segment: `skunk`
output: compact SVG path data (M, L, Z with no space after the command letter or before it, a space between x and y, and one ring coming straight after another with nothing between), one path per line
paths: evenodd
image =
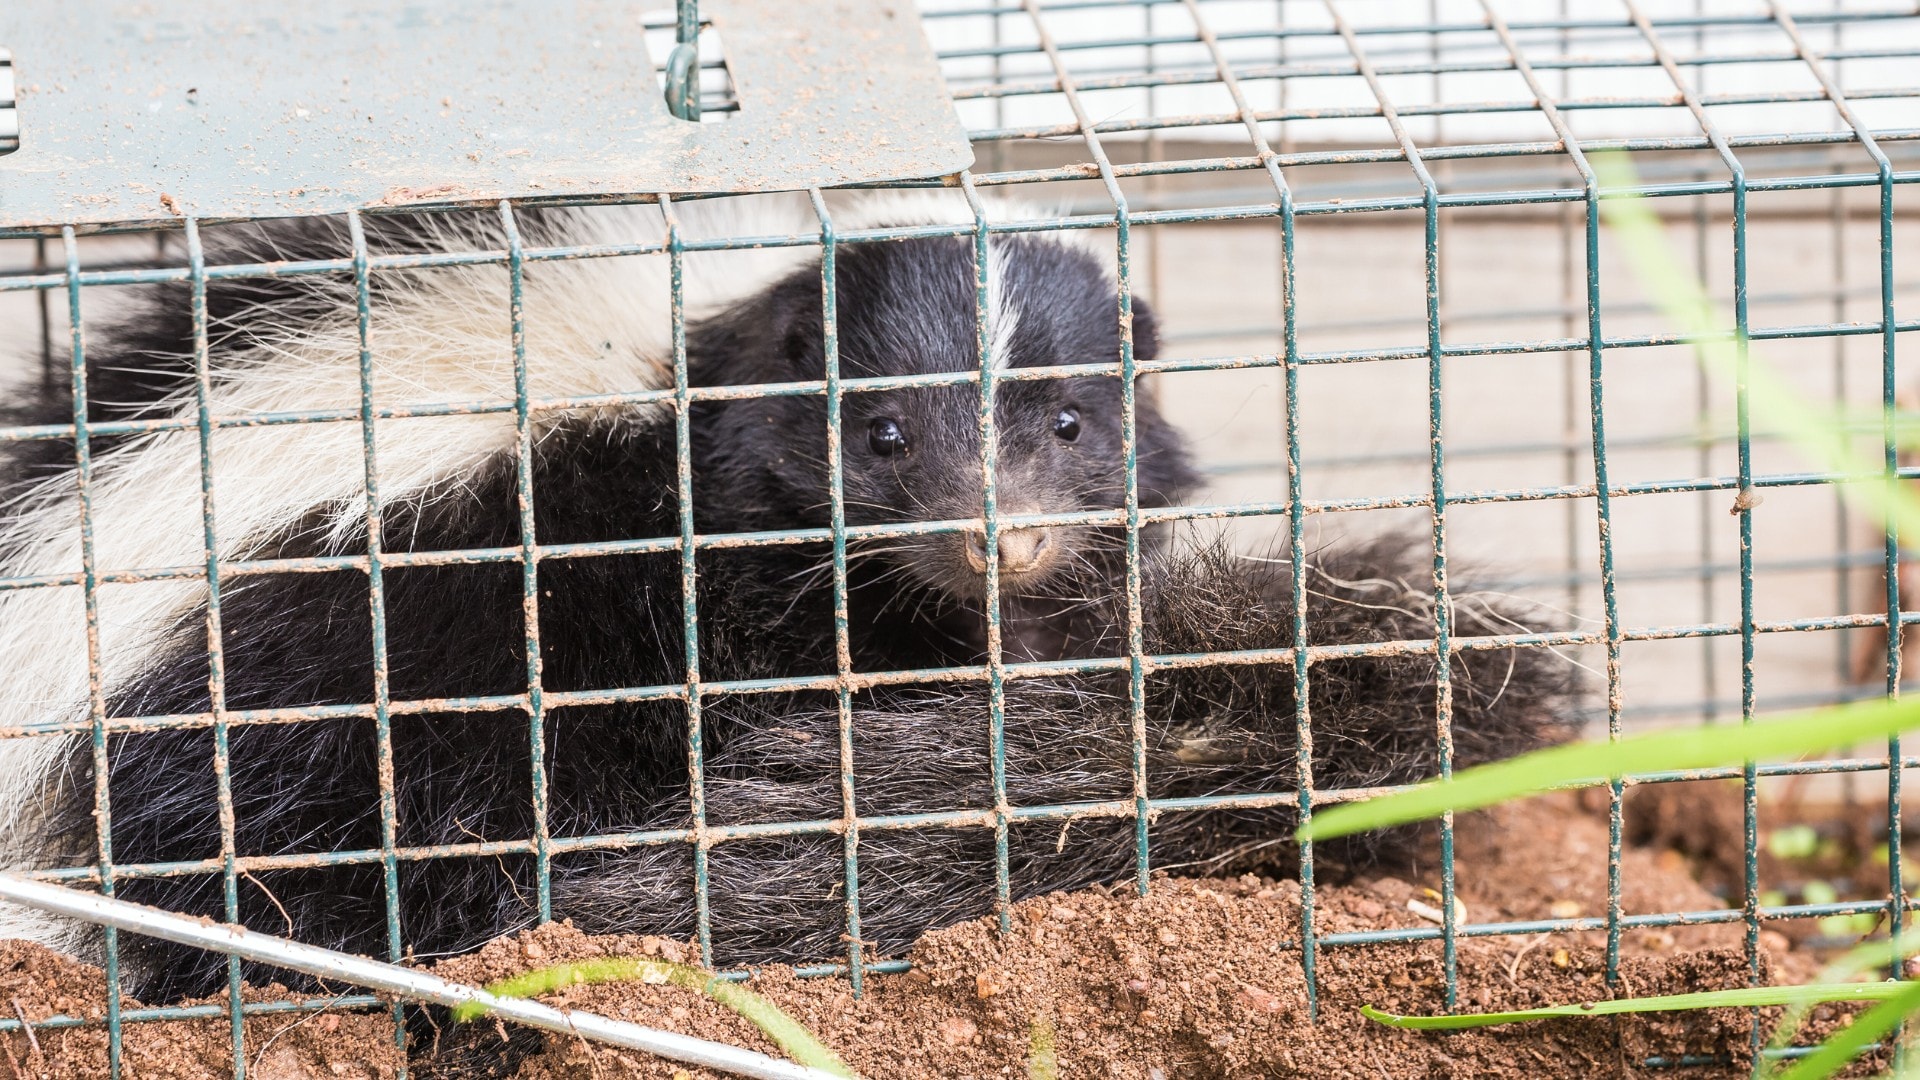
M499 703L525 693L533 671L543 696L687 685L681 554L655 549L543 558L529 599L519 564L502 560L384 568L384 648L391 701L454 701L390 719L398 845L525 843L540 830L527 714ZM341 570L247 575L222 582L220 658L227 710L370 704L377 671L367 577ZM596 405L541 413L527 477L535 539L549 547L680 536L675 424L670 409ZM376 726L360 715L233 727L228 763L239 856L368 851L381 841ZM357 424L222 429L213 440L216 513L225 558L289 560L363 555L368 550ZM513 416L499 413L388 420L378 431L382 552L509 551L523 544ZM213 280L208 297L218 410L350 407L357 400L359 339L349 282L301 277ZM525 269L528 372L538 397L658 388L671 377L667 282L654 263L532 260ZM838 360L848 378L969 371L978 365L973 240L965 236L850 245L838 253ZM979 387L952 383L848 393L842 406L846 520L854 525L981 517ZM689 414L694 528L703 536L828 526L826 401L818 393L698 401ZM702 549L695 555L698 677L705 681L831 675L837 665L829 543ZM543 710L545 836L561 839L639 829L688 796L687 706L660 697ZM980 663L987 643L981 530L858 543L849 554L850 662L861 672ZM486 265L373 276L374 386L392 403L464 402L512 387L505 317L505 272ZM1101 376L1009 382L998 389L996 475L1002 514L1116 509L1125 503L1119 379ZM1117 359L1122 342L1114 282L1097 258L1050 238L1010 235L990 247L995 363L1004 368ZM113 735L109 746L113 857L119 864L206 860L222 850L213 729L200 723ZM204 715L212 708L204 585L165 580L103 593L102 692L108 717ZM688 332L689 380L701 388L818 380L824 371L821 272L805 261L765 283L727 275ZM201 535L195 433L176 431L96 443L92 509L101 568L193 565ZM1002 530L998 555L1008 655L1043 659L1082 654L1103 628L1088 621L1087 581L1118 582L1125 535L1116 525ZM525 855L402 860L399 901L407 951L419 957L461 950L533 918ZM101 419L192 414L191 324L177 290L91 334L89 414ZM379 953L387 930L379 861L247 874L238 901L243 922L340 947ZM90 752L84 738L8 740L12 847L27 865L89 862L95 843ZM7 592L0 614L13 655L0 693L20 711L85 727L85 648L66 648L83 615L76 587ZM7 567L11 574L59 572L74 554L72 448L44 443L18 461ZM209 251L216 263L339 256L340 224L320 221L247 228ZM1143 401L1137 416L1138 493L1145 506L1177 500L1194 482L1179 436ZM142 942L129 948L136 992L156 1000L213 989L221 962ZM503 246L498 229L483 218L384 223L369 242L398 251ZM117 895L187 912L221 912L219 877L191 874L121 881ZM538 245L592 242L614 226L579 211L526 216L521 232ZM709 699L701 739L718 753L757 706ZM1141 304L1131 322L1139 356L1153 357L1152 314ZM13 933L54 936L29 920ZM44 402L42 420L72 405Z
M374 272L369 297L375 404L418 413L377 422L385 680L389 720L400 951L416 961L457 952L538 920L540 850L547 852L552 914L592 930L690 934L700 913L689 844L655 835L694 827L696 778L708 826L809 821L840 816L840 711L834 691L760 685L797 677L827 688L840 665L831 542L780 536L832 523L827 400L790 385L822 378L827 354L819 247L801 244L686 256L688 382L694 389L763 386L765 395L694 394L683 425L695 535L691 597L681 550L681 425L671 403L619 404L607 396L673 385L665 256L548 259L548 248L660 241L665 223L652 208L522 211L526 373L536 410L524 472L514 423L507 270L498 262ZM358 408L360 347L352 275L287 274L210 280L208 358L216 414L333 409L334 421L218 429L212 443L219 557L303 563L221 580L219 663L226 710L312 709L297 722L232 724L227 761L236 856L314 856L309 865L247 871L237 883L240 921L264 931L376 956L389 949L373 613L366 570L346 563L370 550ZM846 547L845 663L858 675L988 662L985 568L998 565L1002 661L1063 661L1126 655L1124 529L1072 521L1000 530L991 561L980 527L854 537ZM114 863L208 863L216 869L116 880L117 896L216 918L224 916L206 583L174 577L101 587L99 695L107 718L179 717L107 739ZM1008 807L1112 803L1090 817L1018 817L1007 831L1013 896L1126 877L1135 853L1133 710L1124 675L1011 678L1001 708ZM14 867L86 866L98 859L82 590L69 584L0 591L0 698L11 722L68 732L0 740L0 829ZM983 438L977 382L937 378L845 388L838 432L845 522L854 526L981 520ZM884 379L975 372L981 348L973 238L924 235L837 249L835 323L840 375ZM1291 793L1299 784L1293 672L1286 662L1156 669L1144 700L1148 795ZM856 807L863 816L993 810L990 695L980 681L877 682L852 697ZM999 380L994 398L996 508L1001 515L1115 511L1127 501L1120 378L1091 374ZM726 964L817 957L841 951L840 837L814 834L720 840L707 852L711 961ZM1010 232L989 243L988 350L999 371L1116 361L1123 326L1107 261L1056 236ZM1431 655L1321 660L1308 678L1315 783L1325 789L1417 780L1438 768ZM1142 635L1149 654L1291 648L1291 578L1265 563L1144 530ZM203 553L198 434L189 428L93 440L92 521L101 571L200 566ZM862 936L878 953L899 953L922 931L989 911L995 892L994 830L960 821L934 829L870 829L860 835ZM171 287L124 313L87 322L89 415L94 421L194 416L193 329L184 288ZM1573 682L1549 653L1517 649L1453 657L1456 761L1486 760L1559 738ZM1431 638L1434 612L1417 559L1393 544L1336 546L1310 560L1309 639L1313 644ZM73 445L41 440L10 459L0 574L73 574L80 566ZM1283 799L1207 813L1161 812L1148 831L1154 865L1221 867L1285 838L1293 812ZM349 251L342 223L320 220L207 229L209 265L339 258ZM225 959L163 942L128 938L128 991L152 1002L208 993L223 985ZM1134 416L1139 505L1181 503L1198 484L1184 440L1141 393ZM507 247L498 216L368 218L375 254ZM780 239L819 231L803 202L682 206L687 231ZM86 951L86 929L7 910L0 932ZM943 221L924 203L893 198L856 205L839 224ZM1503 633L1519 617L1503 602L1457 598L1460 633ZM1154 313L1136 299L1129 324L1137 358L1157 355ZM74 407L55 393L23 408L19 422L56 423ZM687 686L728 683L697 698L701 772L692 770ZM544 550L529 578L517 558L530 539Z

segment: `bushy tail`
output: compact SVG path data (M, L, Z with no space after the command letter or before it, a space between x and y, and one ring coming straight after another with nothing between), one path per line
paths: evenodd
M924 931L990 912L996 893L992 711L984 686L948 686L879 689L857 697L851 720L855 806L862 817L891 816L893 824L863 830L858 847L862 938L882 953L900 953ZM1148 794L1154 798L1249 797L1223 809L1159 811L1150 826L1150 866L1198 872L1254 868L1281 871L1291 865L1300 762L1294 674L1289 661L1159 668L1147 677L1144 747ZM1383 655L1316 659L1307 679L1313 785L1320 793L1416 782L1438 774L1439 757L1430 569L1418 547L1383 541L1342 545L1313 555L1306 578L1309 644L1405 643ZM1014 898L1127 879L1135 870L1133 727L1124 675L1008 681L1000 723L1007 806L1018 808L1007 831L1009 887ZM844 839L833 834L730 840L711 847L707 888L717 955L722 962L817 959L845 948ZM724 698L708 705L714 724L730 733L712 747L705 778L707 820L716 826L839 819L843 814L838 709L825 694L807 699ZM1176 547L1149 563L1145 607L1147 652L1160 655L1292 649L1294 617L1290 566L1211 545ZM1504 757L1568 738L1579 668L1549 650L1530 648L1455 653L1452 662L1450 734L1458 766ZM571 857L554 886L555 907L593 930L692 929L692 857L682 844ZM1455 593L1453 634L1466 639L1547 628L1528 604L1466 590ZM1420 830L1320 846L1316 857L1352 868L1412 852Z

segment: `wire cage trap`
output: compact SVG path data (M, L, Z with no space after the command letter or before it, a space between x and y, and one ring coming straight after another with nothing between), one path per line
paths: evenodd
M482 211L502 217L587 202L686 205L681 189L470 198L451 190L352 209L353 249L303 264L207 265L193 210L95 228L82 219L8 220L0 295L21 378L84 388L92 298L185 283L202 343L198 395L173 419L105 422L81 406L69 423L0 429L7 442L74 440L85 477L89 440L168 431L201 447L206 557L175 567L86 564L0 579L0 589L82 593L90 622L66 631L81 648L115 592L188 581L218 615L222 585L289 570L364 578L380 634L381 554L292 562L223 555L213 507L221 442L237 430L344 424L365 431L370 482L377 432L420 416L479 413L512 425L524 477L541 417L581 403L541 393L525 347L522 279L544 264L647 256L681 266L774 242L814 251L832 311L834 254L912 237L1071 233L1111 252L1117 317L1145 297L1163 329L1160 355L1091 357L1047 377L1150 376L1159 408L1191 436L1208 488L1193 502L1088 515L1138 536L1173 522L1301 567L1350 536L1413 536L1431 555L1434 612L1453 612L1449 563L1497 568L1499 588L1556 613L1552 628L1463 637L1441 616L1422 640L1324 646L1306 629L1275 656L1152 656L1141 641L1135 603L1130 647L1068 667L1125 674L1136 733L1151 673L1176 663L1314 665L1345 656L1415 651L1446 672L1461 654L1550 649L1591 672L1580 718L1595 739L1672 724L1739 723L1769 712L1899 693L1914 577L1900 538L1848 507L1844 476L1816 467L1695 358L1703 340L1675 333L1598 224L1603 200L1644 195L1726 313L1720 338L1762 359L1808 399L1848 416L1852 435L1902 480L1920 476L1896 445L1891 416L1920 397L1900 359L1920 334L1913 220L1920 195L1920 8L1885 0L1360 4L1315 0L926 0L918 14L974 153L972 168L928 179L823 181L806 193L818 225L810 235L619 236L604 244L384 253L363 240L384 214ZM1738 924L1756 977L1766 928L1903 926L1913 870L1902 859L1902 772L1920 764L1898 741L1818 761L1627 777L1609 790L1606 910L1504 923L1459 917L1450 822L1435 849L1438 925L1331 932L1314 923L1312 852L1301 857L1302 937L1290 943L1308 975L1323 952L1398 941L1441 941L1449 1006L1462 937L1592 932L1615 964L1625 939L1679 925ZM345 277L365 334L374 279L498 267L512 385L484 400L417 402L373 383L364 355L352 400L297 410L225 412L206 370L207 282L306 274ZM774 831L840 843L845 948L802 969L852 981L906 966L862 948L860 836L876 831L1068 821L1091 810L1138 820L1137 884L1147 884L1155 813L1285 803L1310 811L1359 793L1314 784L1158 806L1145 790L1101 806L1011 804L1002 778L991 807L879 819L861 814L850 765L838 816L709 827L677 828L607 834L490 836L438 849L406 849L392 827L392 774L384 778L382 843L325 857L379 869L391 962L408 957L396 894L403 865L514 854L536 860L538 916L552 916L548 862L558 853L688 844L696 854L701 958L711 957L706 852ZM1727 907L1634 911L1621 897L1630 790L1737 783L1744 838ZM1812 793L1874 823L1885 867L1834 896L1767 879L1766 838ZM386 726L422 704L389 697L384 681L349 706L109 716L97 674L81 721L4 721L9 739L87 738L98 769L111 735L184 726L228 730L350 716ZM693 19L647 23L655 79L685 116L721 130L750 113L751 74ZM372 994L259 1006L241 1001L237 960L226 1004L125 1008L111 988L97 1015L0 1019L0 1031L106 1025L116 1074L126 1025L149 1020L229 1016L235 1076L249 1069L244 1017L255 1012L386 1007ZM90 888L149 877L205 876L232 900L246 876L303 864L301 855L216 849L196 863L115 863L107 827L89 860L30 876ZM794 688L835 693L849 755L852 693L875 683L841 651L837 670L733 681L594 688L619 700L682 702L697 737L703 702ZM851 541L965 527L964 521L848 526L842 504L817 536L698 534L683 467L678 536L625 538L679 554L690 582L712 552L750 544ZM953 225L850 227L840 208L888 188L946 192L969 220ZM996 655L970 668L882 674L961 681L990 691L1058 669ZM667 385L619 386L594 403L663 405L682 417L693 400L682 347ZM565 706L529 666L529 685L483 706L528 717L536 756L543 711ZM826 378L782 390L840 401L871 389L829 367ZM556 554L529 537L483 557L525 570ZM1607 151L1632 161L1634 187L1601 184L1592 157ZM1448 698L1439 694L1430 729L1448 770ZM390 551L390 567L483 555ZM1046 522L997 511L988 495L985 531ZM1001 919L1011 899L1004 842L994 880ZM0 79L0 152L8 148L10 84ZM122 937L107 930L104 960L113 987ZM965 375L990 398L997 377L989 364ZM23 113L43 91L17 66ZM528 653L541 648L537 616L524 624ZM527 799L544 808L537 761ZM112 794L95 785L104 827Z

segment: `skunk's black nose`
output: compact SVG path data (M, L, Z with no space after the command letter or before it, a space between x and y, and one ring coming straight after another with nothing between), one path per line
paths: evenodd
M1050 555L1050 530L1045 528L1002 529L998 536L999 568L1002 573L1023 574L1037 569L1047 562ZM965 534L965 546L968 562L975 572L984 573L987 565L985 535L983 531L968 530Z

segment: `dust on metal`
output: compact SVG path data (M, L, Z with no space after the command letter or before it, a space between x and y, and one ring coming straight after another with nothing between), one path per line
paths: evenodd
M19 149L0 160L0 230L94 227L344 212L349 209L547 199L629 191L744 192L943 176L969 166L973 155L912 6L904 0L712 0L704 13L721 35L740 108L721 123L687 123L668 112L644 43L644 7L612 0L490 0L483 6L435 0L392 8L212 0L186 7L130 8L104 0L0 6L0 40L13 50L19 93Z

